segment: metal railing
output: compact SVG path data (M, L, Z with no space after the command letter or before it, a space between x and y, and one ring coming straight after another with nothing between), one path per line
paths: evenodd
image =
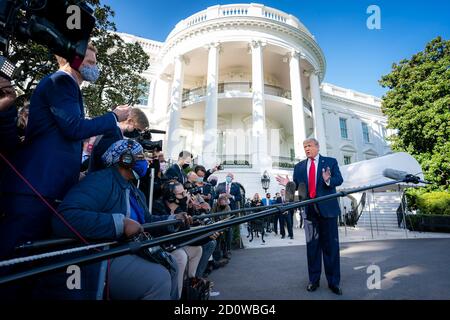
M379 188L407 181L406 180L397 180L372 186L368 186L340 192L310 200L293 202L286 205L275 206L262 212L254 213L241 217L234 217L235 212L230 212L220 213L220 215L228 215L232 214L234 218L197 228L163 236L150 240L139 242L138 241L120 244L114 248L105 250L84 256L69 259L42 266L29 269L25 271L4 276L0 278L0 285L37 276L56 272L64 269L71 265L82 265L89 264L129 254L137 253L140 250L181 240L188 240L203 235L206 237L212 232L217 231L258 219L262 219L273 215L279 213L303 207L320 202L347 196L350 194L357 193L372 189ZM256 208L249 208L253 210Z
M356 226L357 223L362 214L366 204L367 199L367 195L366 192L364 192L359 203L358 203L356 207L349 211L344 217L346 225L351 226Z
M272 165L274 168L278 168L282 169L286 168L287 169L293 169L297 163L298 163L302 160L291 158L293 157L276 157L272 156Z
M252 166L252 159L251 155L247 154L243 155L228 155L224 154L222 155L218 155L218 157L222 165L226 167L232 167L251 168Z

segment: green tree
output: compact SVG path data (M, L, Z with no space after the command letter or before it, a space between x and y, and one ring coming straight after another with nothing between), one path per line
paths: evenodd
M110 6L101 4L101 0L86 0L93 7L96 24L91 36L98 50L97 60L101 71L101 76L95 84L91 84L83 88L83 93L87 114L94 116L100 115L121 104L135 104L144 92L143 90L146 80L139 75L149 67L149 57L138 44L126 43L115 33L116 29L115 24L112 20L115 14ZM48 49L31 41L25 44L17 42L12 43L10 51L10 60L19 66L18 76L15 80L18 88L22 95L18 105L30 98L35 87L43 77L57 70L56 60Z
M415 157L423 168L425 177L429 181L434 183L433 189L439 189L448 190L450 185L450 55L450 41L446 41L438 37L427 44L425 50L414 55L412 57L393 64L391 73L382 77L380 84L390 89L383 98L382 107L383 113L388 116L388 127L397 131L391 138L393 150L407 152Z

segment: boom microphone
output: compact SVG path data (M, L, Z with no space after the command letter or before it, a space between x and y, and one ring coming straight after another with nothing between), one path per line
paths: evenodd
M416 184L420 183L429 184L428 182L423 181L418 177L414 175L408 173L404 171L402 171L386 168L388 169L383 170L383 176L390 179L394 180L401 181L408 183L412 183Z

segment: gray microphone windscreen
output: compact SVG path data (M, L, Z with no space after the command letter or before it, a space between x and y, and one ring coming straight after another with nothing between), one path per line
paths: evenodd
M407 172L393 169L386 168L388 169L383 170L383 176L390 179L395 180L404 180L408 174Z

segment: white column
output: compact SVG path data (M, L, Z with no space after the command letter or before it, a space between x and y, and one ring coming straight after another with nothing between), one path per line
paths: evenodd
M202 151L202 143L204 135L203 133L204 127L203 121L194 121L193 126L193 137L192 148L192 152L194 156L198 156L198 162L199 164L203 164L203 158L201 153Z
M155 111L155 99L156 87L157 79L155 78L151 80L150 85L149 102L149 106L151 110L152 113L156 112Z
M320 85L319 78L317 72L312 72L310 75L310 86L311 90L312 104L314 123L314 132L315 138L319 141L320 147L320 153L325 156L327 156L327 151L325 133L324 121L322 111L322 107L320 89Z
M216 43L209 46L208 63L207 86L207 96L205 110L205 127L204 132L203 155L203 163L207 168L211 168L217 163L217 134L218 112L218 94L219 60L220 46Z
M176 56L174 63L174 72L171 95L170 114L170 118L168 136L168 156L171 160L176 161L180 152L182 147L180 137L181 109L182 111L182 99L184 76L184 61L182 56Z
M268 162L265 117L264 83L264 75L263 46L261 42L257 41L253 41L251 44L252 52L252 80L253 102L253 115L252 138L252 164L254 169L264 170L269 164Z
M290 62L290 79L291 85L292 107L293 133L294 141L294 145L295 155L296 159L301 159L304 157L303 144L306 138L305 120L304 109L302 86L301 74L300 67L300 53L295 51L291 53Z

